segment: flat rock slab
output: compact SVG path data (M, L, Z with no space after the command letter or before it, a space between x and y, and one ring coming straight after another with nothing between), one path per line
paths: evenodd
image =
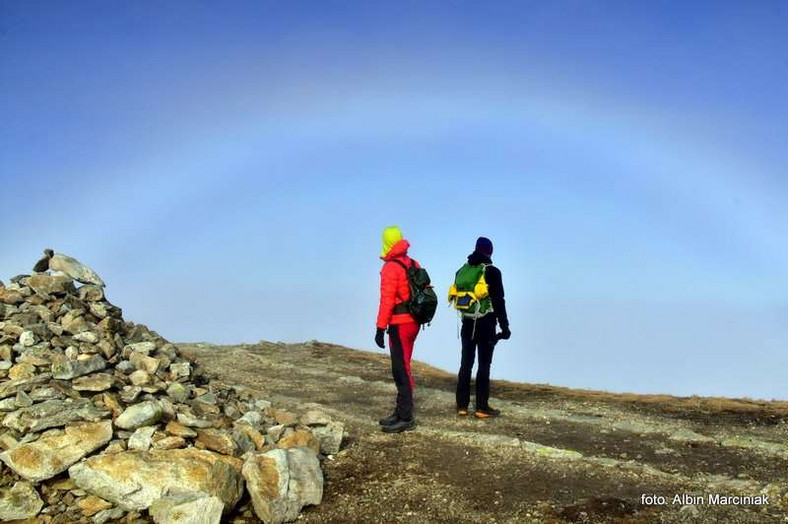
M10 521L34 518L39 513L43 506L43 502L38 494L31 484L24 482L16 482L12 488L0 489L0 521Z
M50 373L45 373L32 378L26 379L10 380L0 383L0 399L16 395L20 391L28 392L37 386L47 383L52 377Z
M202 492L220 499L228 511L233 508L243 494L244 483L241 474L242 460L207 451L189 448L188 449L158 450L146 452L128 451L110 455L97 455L74 465L69 470L69 474L78 487L128 510L145 510L168 493Z
M99 392L109 390L113 385L114 381L114 377L107 373L96 373L96 374L85 376L75 379L72 383L72 389L79 391L84 391Z
M33 442L19 445L5 452L0 454L0 459L17 474L30 481L37 482L48 479L64 471L74 463L106 444L112 439L113 433L111 420L98 422L77 424L67 427L62 434L43 437Z
M36 432L55 427L60 427L78 421L87 421L94 422L108 416L109 412L97 408L89 398L69 399L62 400L53 399L25 408L20 409L8 414L3 421L3 426L22 432Z
M82 264L77 260L71 257L56 252L49 261L49 268L53 270L60 271L77 281L84 284L93 284L104 288L105 284L95 271Z
M98 371L103 370L106 366L106 361L99 355L94 355L86 359L80 360L74 360L62 357L54 361L52 365L52 374L54 378L61 380L69 380Z

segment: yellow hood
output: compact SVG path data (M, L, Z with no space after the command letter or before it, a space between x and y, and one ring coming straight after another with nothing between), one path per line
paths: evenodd
M385 257L396 243L403 239L402 233L399 227L395 226L391 226L383 230L382 237L382 248L381 257Z

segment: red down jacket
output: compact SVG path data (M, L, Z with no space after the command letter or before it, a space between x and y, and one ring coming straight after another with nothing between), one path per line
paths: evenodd
M407 252L410 245L404 238L392 246L388 253L383 257L384 263L381 272L380 306L376 324L377 328L384 329L391 324L400 324L416 322L409 313L393 314L394 306L410 299L410 291L406 271L401 265L392 261L397 260L403 263L409 268L412 262L416 267L420 267L418 262L407 256Z

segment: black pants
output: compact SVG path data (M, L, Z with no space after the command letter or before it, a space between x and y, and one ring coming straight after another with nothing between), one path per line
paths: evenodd
M478 349L479 359L476 378L476 409L484 409L488 408L489 392L489 376L495 342L496 321L494 315L489 314L478 319L474 329L474 321L470 319L463 319L461 331L462 349L462 357L456 392L456 403L458 409L467 409L470 401L470 382L476 354Z

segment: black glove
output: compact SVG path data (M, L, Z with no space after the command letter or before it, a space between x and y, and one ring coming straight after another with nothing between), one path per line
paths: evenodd
M497 339L500 340L507 340L511 337L511 332L507 326L506 328L502 328L502 331L496 335Z
M377 330L375 336L375 342L379 348L384 349L385 349L384 337L385 331L385 330L381 328L377 328Z

